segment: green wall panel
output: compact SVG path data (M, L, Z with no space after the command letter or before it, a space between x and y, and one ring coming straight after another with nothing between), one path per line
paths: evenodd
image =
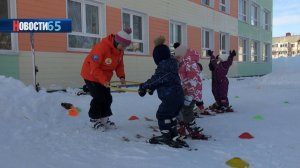
M18 56L14 55L1 55L0 53L0 75L3 75L8 77L12 77L18 79L19 79L19 63Z

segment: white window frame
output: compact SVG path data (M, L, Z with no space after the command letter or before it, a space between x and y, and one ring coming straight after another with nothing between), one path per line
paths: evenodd
M269 60L271 57L271 46L270 48L271 44L269 43L263 43L262 56L262 61L265 62L269 62Z
M254 3L252 3L250 7L250 24L253 26L258 27L259 25L259 12L260 10L258 5ZM255 10L257 11L252 11Z
M269 10L265 9L263 11L263 19L262 23L263 29L267 31L271 31L271 12ZM267 17L267 22L266 20Z
M14 55L18 53L19 48L18 47L18 33L10 33L11 35L11 49L0 49L0 54ZM16 0L7 0L8 4L8 18L16 18L17 14L16 16Z
M249 54L249 39L243 37L239 37L238 42L238 46L239 44L238 49L238 61L241 62L246 62L248 61L247 57ZM240 43L241 40L243 40L243 45L245 49L245 51L241 53L240 48L241 44Z
M106 9L105 4L101 1L103 0L98 1L88 0L70 0L76 2L77 2L81 4L81 25L82 29L81 32L74 32L68 33L67 38L67 47L68 51L79 51L88 52L90 51L92 47L88 49L86 48L74 48L69 46L69 35L79 36L90 37L99 38L99 42L100 41L105 37L106 33ZM86 26L86 6L84 5L90 5L98 7L98 18L100 19L99 26L99 34L97 34L87 33ZM66 14L68 18L68 0L66 0Z
M212 8L214 8L214 0L202 0L200 1L202 5L208 6Z
M131 54L144 55L148 53L149 52L148 41L149 36L148 38L149 33L148 28L148 16L144 13L123 8L122 11L121 16L122 28L125 28L123 24L123 13L126 13L130 15L130 26L132 30L131 36L131 40L134 44L134 42L141 43L143 43L143 52L138 51L134 52L125 50L126 55L127 54ZM142 18L142 40L138 39L134 39L133 34L133 17L134 15Z
M255 40L251 40L250 45L250 61L253 63L258 63L259 61L260 46L260 42ZM252 50L252 44L256 44L256 51L254 50Z
M219 0L219 9L220 11L225 13L230 14L230 0L224 0L224 4L222 1L223 0ZM226 10L223 10L224 9Z
M202 56L204 56L208 57L207 52L207 50L214 50L214 30L210 29L204 28L203 27L201 35L202 39L201 38L202 52ZM209 43L207 48L206 43L206 33L207 31L209 35L208 39L209 37Z
M170 20L169 23L169 45L172 47L175 42L178 42L182 44L187 45L187 37L186 24L176 21ZM180 26L181 28L181 41L178 41L177 34L177 30L178 32L177 26ZM172 30L174 31L171 31Z
M249 10L248 12L249 8L248 6L249 6L248 0L239 0L238 3L238 18L240 21L247 22L248 20Z
M229 33L220 32L219 35L219 43L220 55L223 54L229 54L230 42L230 37ZM222 40L223 36L225 39L225 48L221 47L223 46L223 42Z

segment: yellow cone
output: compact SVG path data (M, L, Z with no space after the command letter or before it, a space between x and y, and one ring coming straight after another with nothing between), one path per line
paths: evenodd
M227 165L233 168L249 168L250 166L250 164L238 157L235 157L231 159L226 162Z

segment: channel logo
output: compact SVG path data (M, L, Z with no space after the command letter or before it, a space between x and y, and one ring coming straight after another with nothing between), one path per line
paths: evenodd
M72 30L72 26L71 19L0 19L0 32L10 32L14 33L29 32L47 32L51 33L66 32L71 32Z

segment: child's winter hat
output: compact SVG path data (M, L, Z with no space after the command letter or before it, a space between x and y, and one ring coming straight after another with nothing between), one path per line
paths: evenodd
M175 52L175 56L182 56L183 57L187 51L187 47L186 46L181 44L182 45L180 45L176 48L174 52Z
M173 46L175 49L180 46L180 43L179 42L175 42L173 45Z
M117 33L115 36L115 41L120 44L124 46L125 47L129 46L131 42L131 35L130 35L132 31L130 27L126 27L128 28L125 28Z
M227 61L228 57L228 54L223 54L219 55L219 57L221 60L222 61Z
M154 41L155 47L153 51L153 57L154 61L156 64L157 65L163 60L167 59L171 57L171 53L169 47L164 44L165 40L165 38L166 37L161 36L157 37Z

